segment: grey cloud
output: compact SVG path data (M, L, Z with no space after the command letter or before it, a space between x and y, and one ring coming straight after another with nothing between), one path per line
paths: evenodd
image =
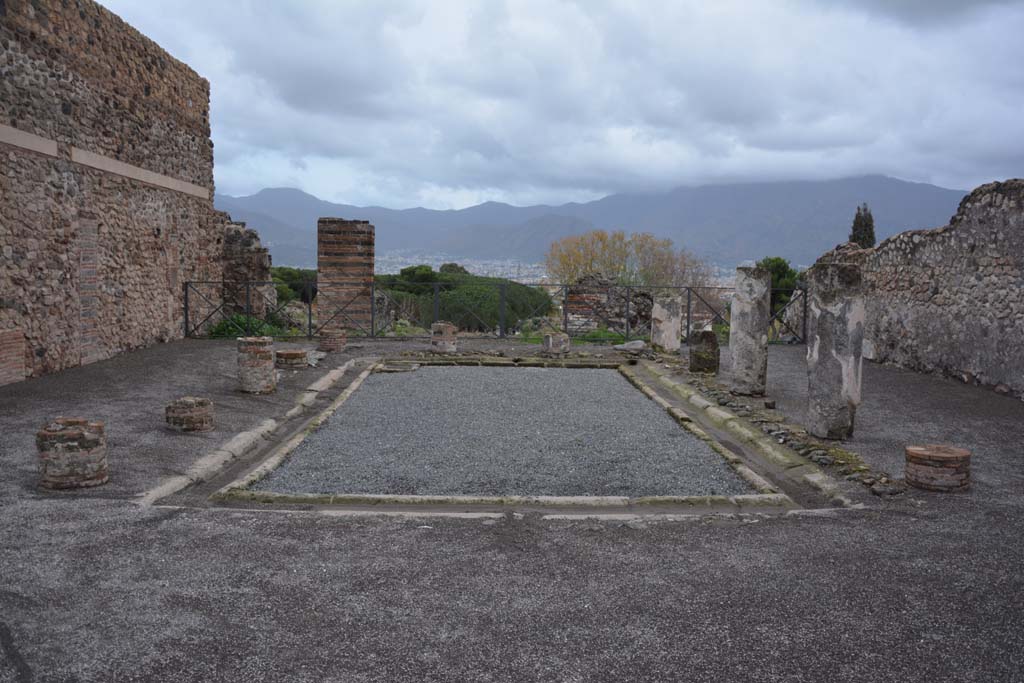
M929 26L972 19L990 9L995 8L1022 5L1021 0L840 0L841 4L863 9L872 14L886 16L911 25Z
M218 184L229 193L249 193L265 185L295 184L335 200L402 207L424 202L444 206L493 198L518 203L555 201L713 181L827 177L876 172L961 187L1019 171L1024 144L1022 73L1024 10L1022 3L895 3L876 0L747 2L637 3L530 0L514 3L403 2L346 4L312 0L294 3L206 3L201 0L169 0L170 9L140 0L109 0L110 7L212 81Z

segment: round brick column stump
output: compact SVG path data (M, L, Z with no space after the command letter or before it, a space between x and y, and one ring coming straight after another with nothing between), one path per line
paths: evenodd
M274 340L270 337L245 337L237 340L239 380L241 390L247 393L262 394L273 393L276 389L277 376L275 366L275 355L273 346Z
M186 432L206 432L214 429L214 407L211 399L198 397L183 397L174 401L165 408L165 421L171 428Z
M284 369L299 369L308 367L308 355L306 350L302 349L289 349L287 350L280 350L276 352L275 357L276 367Z
M320 338L318 346L318 351L327 353L340 352L345 349L347 342L347 330L334 330L332 331L324 331Z
M49 489L69 489L91 487L101 485L108 481L108 470L104 422L85 420L87 419L59 417L37 433L36 440L41 472L40 486Z
M965 449L944 445L932 445L906 446L905 480L907 484L916 488L932 491L947 492L962 491L969 488L971 452Z

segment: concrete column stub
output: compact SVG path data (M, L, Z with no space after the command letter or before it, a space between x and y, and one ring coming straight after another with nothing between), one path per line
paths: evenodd
M865 325L865 304L860 265L848 263L818 263L807 272L808 291L807 352L808 394L808 431L819 438L844 439L853 435L856 410L861 402L862 356Z
M733 298L731 302L729 343L732 360L732 390L735 394L757 396L764 395L766 386L767 364L768 329L771 313L771 273L766 269L754 266L737 267Z
M676 295L655 297L652 308L651 319L651 342L654 347L666 352L678 352L681 347L681 335L682 321L685 309L682 298Z

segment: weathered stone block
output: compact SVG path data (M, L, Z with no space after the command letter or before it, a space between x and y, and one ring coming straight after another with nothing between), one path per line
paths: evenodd
M821 438L844 439L852 436L856 411L861 401L862 345L864 335L865 315L861 270L857 264L818 263L808 271L808 320L807 361L808 383L808 432Z
M299 369L308 367L308 354L306 350L302 349L288 349L286 350L278 350L275 354L275 363L278 368L287 369Z
M552 333L544 335L543 342L543 350L545 353L558 354L565 354L569 352L571 344L569 335L564 333Z
M767 269L742 266L737 268L733 297L731 303L729 346L732 359L732 392L743 395L760 396L765 393L767 372L768 327L770 319L771 274Z
M720 348L717 334L713 331L707 330L695 332L691 335L689 342L689 371L699 373L709 373L714 374L718 372L720 361Z
M186 432L202 432L214 430L214 405L210 399L199 397L182 397L174 401L165 408L165 421L171 428Z
M239 378L240 388L243 392L261 394L271 393L276 390L277 374L275 367L274 340L270 337L247 337L237 339Z
M970 483L970 468L971 454L969 450L943 445L906 446L905 480L909 485L925 490L947 492L967 490Z
M432 324L431 329L431 350L437 353L453 353L457 352L457 327L452 323L445 321L439 321Z
M59 417L37 433L36 441L41 473L40 486L51 489L69 489L98 486L108 482L108 469L104 423L85 419Z
M683 317L685 309L682 298L678 296L663 296L655 298L652 308L651 317L651 344L657 349L667 352L678 352L681 347L681 333Z

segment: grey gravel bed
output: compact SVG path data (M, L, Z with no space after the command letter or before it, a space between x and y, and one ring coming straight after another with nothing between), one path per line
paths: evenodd
M700 495L748 493L752 491L708 445L691 435L614 371L543 368L426 367L414 372L372 375L320 429L307 437L281 467L256 485L255 489L287 493L459 494L486 495Z

